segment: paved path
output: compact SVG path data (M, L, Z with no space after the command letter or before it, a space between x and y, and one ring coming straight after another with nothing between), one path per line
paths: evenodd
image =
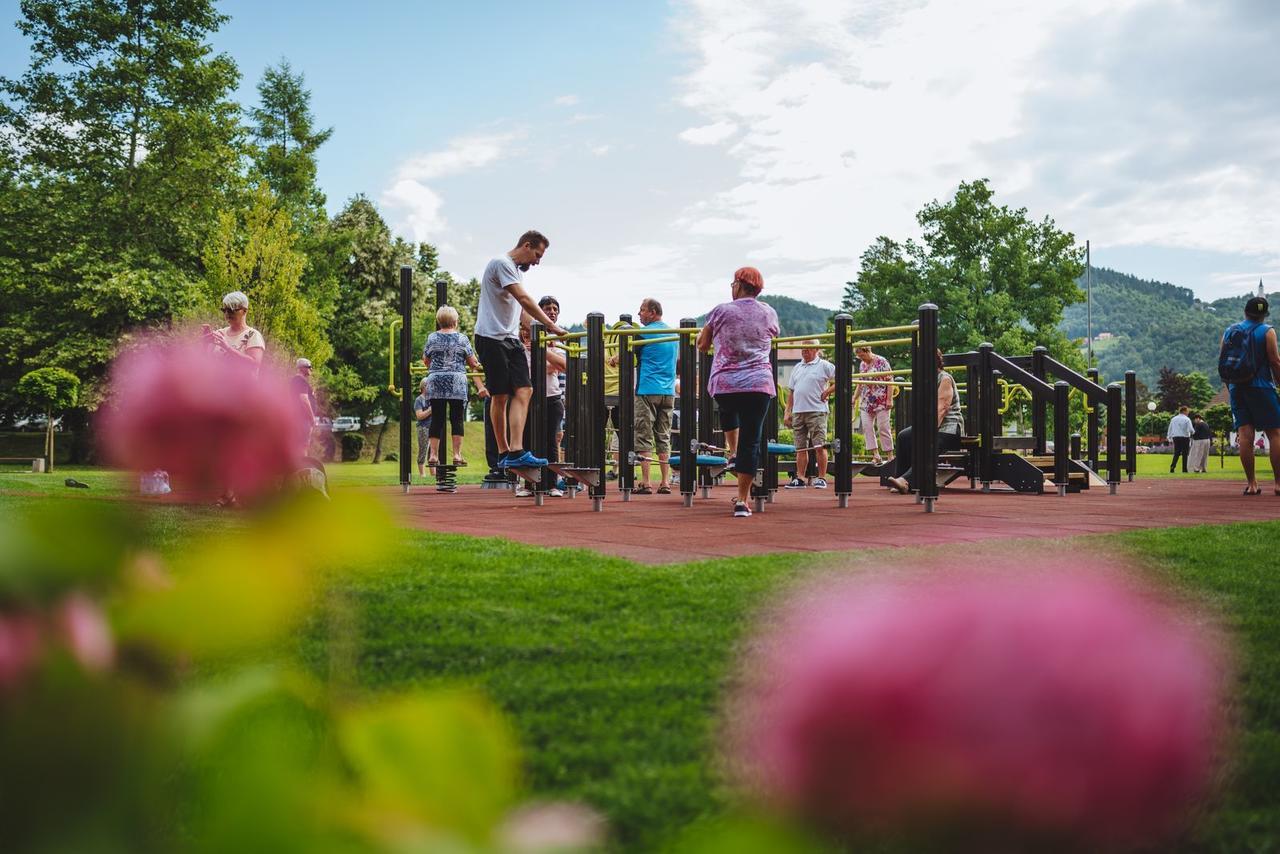
M848 509L838 509L831 490L780 490L776 502L748 520L730 517L731 487L717 487L708 501L696 497L693 509L682 508L680 495L636 497L626 503L610 488L602 513L592 512L588 498L548 499L540 509L529 499L516 499L510 492L463 486L453 495L435 493L430 487L415 486L409 495L393 499L407 524L424 529L486 537L510 530L514 538L534 545L579 547L653 564L771 552L803 552L975 542L1001 538L1062 537L1146 528L1280 518L1280 499L1268 490L1259 497L1242 496L1242 482L1188 478L1124 482L1113 497L1103 487L1064 497L944 490L933 514L925 514L913 499L880 489L869 479L857 481Z

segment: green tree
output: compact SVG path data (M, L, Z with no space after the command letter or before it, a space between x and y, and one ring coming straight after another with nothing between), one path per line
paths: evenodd
M45 367L36 369L22 376L16 385L15 392L26 404L44 413L46 420L46 433L44 450L50 473L54 468L54 453L55 413L76 406L81 381L73 374L59 367Z
M940 306L940 345L947 351L972 349L989 340L1000 353L1025 354L1038 345L1047 346L1054 357L1080 369L1084 363L1073 344L1057 328L1065 307L1082 298L1075 281L1082 271L1083 252L1070 233L1059 230L1050 217L1034 223L1025 210L996 205L987 179L961 184L950 202L929 202L917 215L923 240L900 243L882 235L863 253L857 280L848 283L841 309L853 313L857 327L874 327L911 322L920 303L932 302Z
M247 295L253 308L254 324L268 341L269 352L281 351L292 356L307 356L318 368L333 354L318 311L299 291L299 283L307 259L295 247L297 240L291 219L277 204L271 189L263 182L254 193L252 205L246 212L224 211L205 248L205 291L211 306L227 292L239 290Z
M316 184L317 165L316 152L332 135L334 128L316 129L310 103L311 96L302 73L295 73L287 59L282 59L277 67L268 67L257 87L261 105L248 111L253 124L255 170L270 186L301 232L306 235L325 224L325 197Z
M399 316L399 268L403 265L415 266L413 303L427 311L432 287L416 269L416 247L393 235L374 205L361 194L353 198L331 223L332 239L328 245L334 256L325 262L339 271L339 294L329 333L334 347L335 365L328 384L332 402L346 414L356 414L366 421L373 415L395 416L398 412L399 401L388 393L388 337L392 320ZM386 427L385 422L376 441L373 460L379 460ZM415 340L415 349L421 348L421 341Z
M1169 412L1174 412L1184 406L1194 409L1198 409L1206 405L1212 399L1214 392L1207 378L1203 373L1197 372L1182 374L1168 367L1163 367L1157 385L1157 402L1160 409Z
M0 209L0 406L12 408L15 380L30 368L57 363L71 369L92 388L103 373L120 334L131 327L162 325L191 310L199 299L200 251L218 214L239 191L242 137L238 107L227 98L239 79L230 57L213 54L206 41L227 18L217 13L211 0L22 0L18 28L31 42L31 63L22 77L0 79Z

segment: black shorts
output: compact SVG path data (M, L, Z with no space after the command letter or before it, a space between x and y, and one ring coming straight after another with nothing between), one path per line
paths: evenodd
M486 386L491 395L510 395L517 389L532 386L529 369L529 365L524 346L517 338L498 339L475 335L475 350L484 370Z

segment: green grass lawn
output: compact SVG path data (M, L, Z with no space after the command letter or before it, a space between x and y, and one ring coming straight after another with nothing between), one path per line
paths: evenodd
M379 571L346 580L327 602L343 601L355 616L355 680L366 691L390 690L412 685L478 685L508 713L520 734L530 790L539 796L581 799L606 813L618 848L645 851L663 846L692 822L720 813L731 802L714 763L717 709L735 650L750 616L777 588L800 576L837 567L863 573L899 565L928 550L881 550L811 556L777 555L652 567L573 549L549 550L508 542L401 529ZM1239 643L1241 673L1237 708L1242 732L1219 800L1177 851L1272 850L1280 836L1280 574L1274 571L1279 522L1145 531L1070 540L946 546L947 560L971 564L993 554L1025 555L1029 564L1042 554L1078 554L1096 548L1132 556L1155 576L1218 613ZM0 474L0 510L51 495L91 499L124 491L124 478L109 472L68 468L52 478ZM237 525L237 517L205 508L154 506L147 508L162 546L186 530ZM328 615L320 612L291 648L322 679L329 673ZM362 469L394 476L395 464L333 466L335 490L366 477ZM60 483L66 473L93 484L89 491L67 490Z
M1170 474L1169 467L1172 460L1172 454L1139 454L1137 457L1138 469L1137 473L1140 478L1166 478L1170 477L1187 478L1223 478L1243 481L1244 477L1239 458L1235 456L1210 456L1206 464L1207 472L1202 474L1184 474L1180 471L1181 461L1177 472ZM1256 474L1261 484L1272 480L1272 471L1268 455L1259 454L1255 458Z

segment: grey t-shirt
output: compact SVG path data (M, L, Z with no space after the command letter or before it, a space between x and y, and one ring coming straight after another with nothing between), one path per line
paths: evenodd
M834 365L818 356L811 363L802 361L794 367L788 384L794 393L792 412L803 413L815 412L824 413L829 411L829 405L822 397L822 393L834 377L835 373Z
M522 275L510 257L504 254L490 261L485 269L480 282L481 288L475 330L476 335L497 339L518 338L522 308L506 289L513 284L522 283Z

